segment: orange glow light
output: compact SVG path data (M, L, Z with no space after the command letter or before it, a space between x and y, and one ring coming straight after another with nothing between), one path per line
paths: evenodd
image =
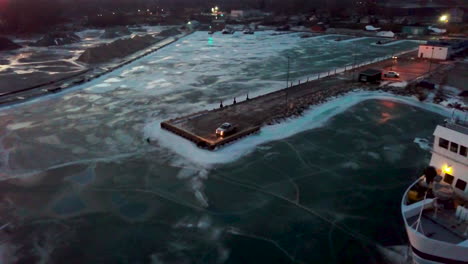
M452 167L448 165L444 165L443 171L446 173L451 174L452 172Z
M395 103L391 101L382 101L382 105L383 105L388 108L393 108L395 107Z

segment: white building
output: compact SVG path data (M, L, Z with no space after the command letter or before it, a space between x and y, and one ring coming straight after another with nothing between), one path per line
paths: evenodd
M249 10L231 10L230 17L233 18L239 18L258 17L263 17L269 15L269 13L264 13L263 11L259 10L251 9L247 9Z
M419 48L418 54L419 58L424 58L440 60L447 60L450 56L451 55L450 50L450 46L434 45L426 44L424 45L420 45Z
M244 17L244 10L231 10L230 16L234 18L239 18Z

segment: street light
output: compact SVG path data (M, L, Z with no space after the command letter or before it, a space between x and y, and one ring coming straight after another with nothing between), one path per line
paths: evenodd
M287 83L286 88L288 88L289 84L290 67L290 58L288 54L287 56Z
M449 16L444 14L445 15L441 15L439 19L439 22L448 23L449 21Z
M287 82L286 89L288 88L289 84L290 67L290 58L288 54L287 56ZM288 101L288 92L289 91L285 90L285 101L286 107L287 109Z
M431 71L432 65L432 61L434 53L434 49L436 48L432 47L432 51L431 55L429 68L428 73L432 72Z

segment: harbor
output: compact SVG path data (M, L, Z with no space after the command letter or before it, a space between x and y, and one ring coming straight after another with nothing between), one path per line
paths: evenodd
M394 83L402 83L407 84L421 79L432 71L436 71L440 67L439 63L433 63L427 60L417 60L417 52L409 51L391 57L382 61L363 63L342 69L334 69L316 76L316 79L300 81L294 84L288 81L288 87L283 89L252 98L249 98L248 94L242 97L236 97L230 102L220 102L219 108L198 112L161 122L161 127L194 143L199 147L214 150L219 147L260 131L262 126L274 124L288 118L301 115L306 110L312 106L325 102L331 98L336 97L357 89L391 91ZM358 75L368 69L377 69L383 72L394 70L400 74L399 78L387 78L378 83L363 83L358 81ZM216 128L226 122L235 126L236 130L229 135L220 137L215 134ZM396 91L404 89L404 86Z

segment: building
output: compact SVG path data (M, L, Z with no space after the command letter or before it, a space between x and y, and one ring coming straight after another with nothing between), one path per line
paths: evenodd
M239 18L244 17L244 10L231 10L230 16L233 18Z
M427 44L425 45L420 45L418 50L419 58L423 58L439 60L447 60L450 56L450 46L441 45L435 44Z
M230 17L233 18L244 18L259 17L263 17L270 14L262 12L261 10L250 9L248 10L231 10Z
M447 40L431 41L425 44L419 46L418 55L419 58L424 58L440 60L448 60L454 55L467 49L468 49L468 40L452 39L445 39Z
M358 80L361 82L365 82L376 83L380 82L382 79L382 73L380 70L374 69L368 69L361 72L360 72Z

